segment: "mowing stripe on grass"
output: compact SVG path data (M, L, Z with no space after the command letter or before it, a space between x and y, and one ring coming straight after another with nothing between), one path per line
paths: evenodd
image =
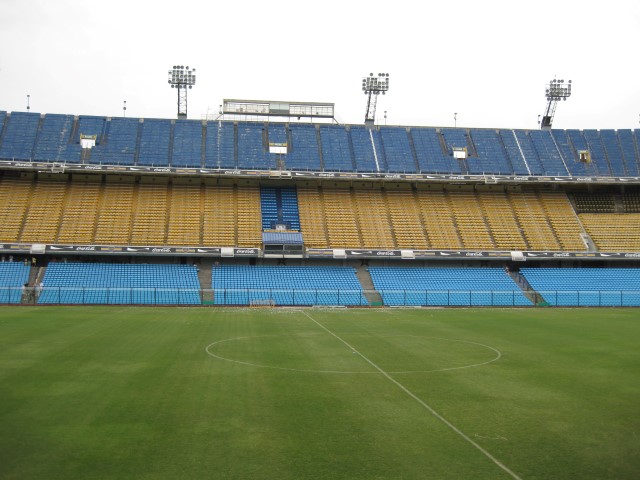
M522 480L520 477L501 462L485 449L436 411L430 406L375 363L360 352L346 341L318 321L305 311L300 312L307 317L319 327L335 338L358 355L380 373L423 407L435 417L474 447L501 469L513 478L517 480Z

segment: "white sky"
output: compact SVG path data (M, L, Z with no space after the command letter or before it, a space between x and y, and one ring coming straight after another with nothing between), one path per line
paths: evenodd
M366 104L360 81L370 73L390 72L390 91L378 101L378 123L384 123L383 110L388 112L387 124L453 126L456 111L458 127L537 128L537 119L546 107L545 86L552 78L573 80L572 98L558 105L553 128L640 128L640 0L439 0L435 1L285 0L171 0L0 0L0 110L25 112L28 93L32 112L122 116L123 99L127 101L127 116L176 118L177 94L167 83L167 71L175 64L196 68L197 84L188 94L189 119L216 113L223 98L331 102L336 104L336 118L342 123L363 123Z

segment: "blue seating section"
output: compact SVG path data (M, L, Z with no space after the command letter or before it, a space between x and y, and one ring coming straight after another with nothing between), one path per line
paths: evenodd
M470 131L471 136L477 152L478 158L470 158L467 162L469 166L469 173L476 174L483 174L487 172L506 174L512 173L514 169L509 162L506 153L505 149L500 140L497 131L488 129L475 129Z
M268 187L261 187L260 190L261 207L262 229L265 230L272 229L278 221L278 208L276 194L276 188Z
M434 173L441 174L450 173L457 174L461 173L461 162L450 155L444 153L438 132L433 128L415 128L410 132L417 158L420 173Z
M138 165L168 167L170 141L171 137L171 120L150 119L145 121L141 126L142 130L139 150Z
M268 126L268 141L271 145L271 143L276 143L280 144L287 143L287 134L285 124L279 123L269 123Z
M533 288L550 304L556 306L640 306L640 269L628 268L535 268L527 267L520 270Z
M571 130L561 131L553 131L552 134L562 154L569 173L576 176L593 176L598 175L598 170L595 163L586 163L580 161L578 151L588 149L581 131L575 130Z
M611 175L610 169L608 163L604 149L603 144L598 131L596 130L584 130L583 133L584 137L587 142L589 151L590 151L592 163L596 165L600 175L608 176Z
M362 292L360 284L353 268L337 266L245 266L235 265L214 267L212 273L212 286L214 290L214 303L220 305L249 305L256 301L273 301L275 305L343 305L348 306L369 305Z
M636 148L633 132L629 130L619 130L617 133L627 174L631 176L636 176L640 174L639 169L639 165L637 161Z
M69 153L71 153L71 158L77 161L80 157L80 152L77 147L72 154L71 146L71 139L74 123L74 117L70 115L65 115L49 114L43 120L34 150L34 159L38 161L64 162L69 159Z
M270 154L266 145L264 136L265 132L265 126L261 123L246 122L238 125L238 168L253 168L265 170L272 170L276 168L275 155Z
M404 128L380 127L380 135L384 149L385 157L387 164L387 168L389 172L400 173L416 173L416 164L411 149L406 129Z
M261 204L262 226L263 230L274 229L276 224L282 224L286 225L288 230L300 231L300 224L297 197L297 192L295 187L261 187Z
M626 170L624 164L622 151L620 143L617 137L616 131L612 130L600 130L600 136L606 157L610 162L611 172L612 176L626 176Z
M286 168L289 170L303 170L317 171L321 170L320 160L317 135L315 126L307 124L291 124L289 128L291 133L291 143L286 159Z
M550 131L539 130L529 131L529 136L542 165L544 174L548 175L567 176L568 172L566 168L562 157L555 143Z
M202 123L197 121L187 120L177 120L174 129L172 156L171 164L173 167L198 168L202 167Z
M514 175L527 175L531 174L525 158L525 151L520 144L515 131L511 130L505 130L500 132L500 138L505 148L505 152L509 161L512 166Z
M101 164L128 165L134 165L139 127L141 124L138 118L130 118L116 117L110 121L102 143L96 146L92 149L90 163Z
M359 172L370 172L385 171L381 164L381 156L380 152L382 151L379 147L379 137L377 142L372 143L371 139L373 135L371 130L362 126L351 126L350 131L353 147L355 166L355 170ZM376 152L374 153L374 144L376 147ZM376 166L376 157L378 162ZM376 138L378 133L376 130Z
M33 152L35 145L36 137L40 121L40 114L34 113L14 112L5 120L6 124L5 130L0 147L0 158L20 160L31 160L33 157Z
M196 267L189 265L148 264L62 263L50 263L45 273L42 291L37 302L43 304L200 304L200 288Z
M91 136L96 136L96 142L101 143L106 130L107 123L106 122L106 118L102 117L88 116L79 116L78 123L72 142L78 145L80 144L80 135Z
M300 225L299 212L297 198L297 191L295 187L282 187L280 190L282 218L284 224L287 225L290 230L300 230Z
M470 268L442 267L426 268L394 267L370 267L369 270L376 290L380 292L384 305L399 306L405 305L410 306L488 306L492 305L503 306L513 305L520 306L530 306L531 302L525 297L519 288L501 268Z
M344 126L332 124L279 123L214 121L205 122L190 120L115 118L50 114L0 112L0 158L77 163L81 158L80 135L96 135L96 144L89 155L81 157L89 163L191 168L203 167L217 169L277 169L276 160L281 159L289 171L347 171L404 173L537 175L582 176L636 176L640 174L640 157L638 133L630 130L512 130L381 126L370 129L360 125ZM280 156L269 151L269 143L287 143L289 152ZM453 147L468 149L467 161L453 159ZM591 163L579 162L580 150L590 151Z
M206 168L232 169L236 168L235 151L235 141L234 124L227 122L217 121L208 123L206 129L206 140L205 163Z
M30 267L18 262L2 262L0 265L0 304L17 304L21 302L22 288L28 281Z
M332 125L320 125L320 133L324 170L327 171L354 171L353 155L350 146L349 137L349 132L343 127Z

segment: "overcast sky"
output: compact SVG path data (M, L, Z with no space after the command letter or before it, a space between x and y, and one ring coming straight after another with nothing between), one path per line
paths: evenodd
M196 69L197 83L188 96L189 119L216 113L224 98L320 102L334 102L337 119L342 123L363 123L367 100L361 89L361 79L370 73L389 72L390 91L378 101L378 123L382 124L385 109L389 125L453 126L456 112L458 127L537 128L538 116L546 110L545 86L553 77L573 81L572 97L558 105L554 128L640 128L640 0L530 0L396 1L324 0L319 1L73 0L0 0L0 110L25 111L29 93L32 112L122 116L123 101L127 100L127 116L175 118L178 94L167 83L167 71L174 65L187 65Z

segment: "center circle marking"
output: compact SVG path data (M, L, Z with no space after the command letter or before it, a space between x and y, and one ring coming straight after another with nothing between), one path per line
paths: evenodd
M283 367L275 365L269 365L235 359L227 357L214 353L215 347L224 343L238 341L261 338L269 338L291 336L289 337L301 336L308 337L311 335L263 335L234 337L220 340L213 342L205 347L205 352L210 356L217 359L246 366L296 372L313 373L352 374L381 374L376 370L359 371L331 370L324 370ZM473 345L493 352L495 356L487 361L458 366L424 370L416 370L386 371L386 373L393 374L430 373L473 368L483 366L497 361L501 358L502 354L497 348L482 343L465 340L426 336L408 335L389 335L388 337L394 337L403 336L436 340ZM352 354L360 354L356 350Z

